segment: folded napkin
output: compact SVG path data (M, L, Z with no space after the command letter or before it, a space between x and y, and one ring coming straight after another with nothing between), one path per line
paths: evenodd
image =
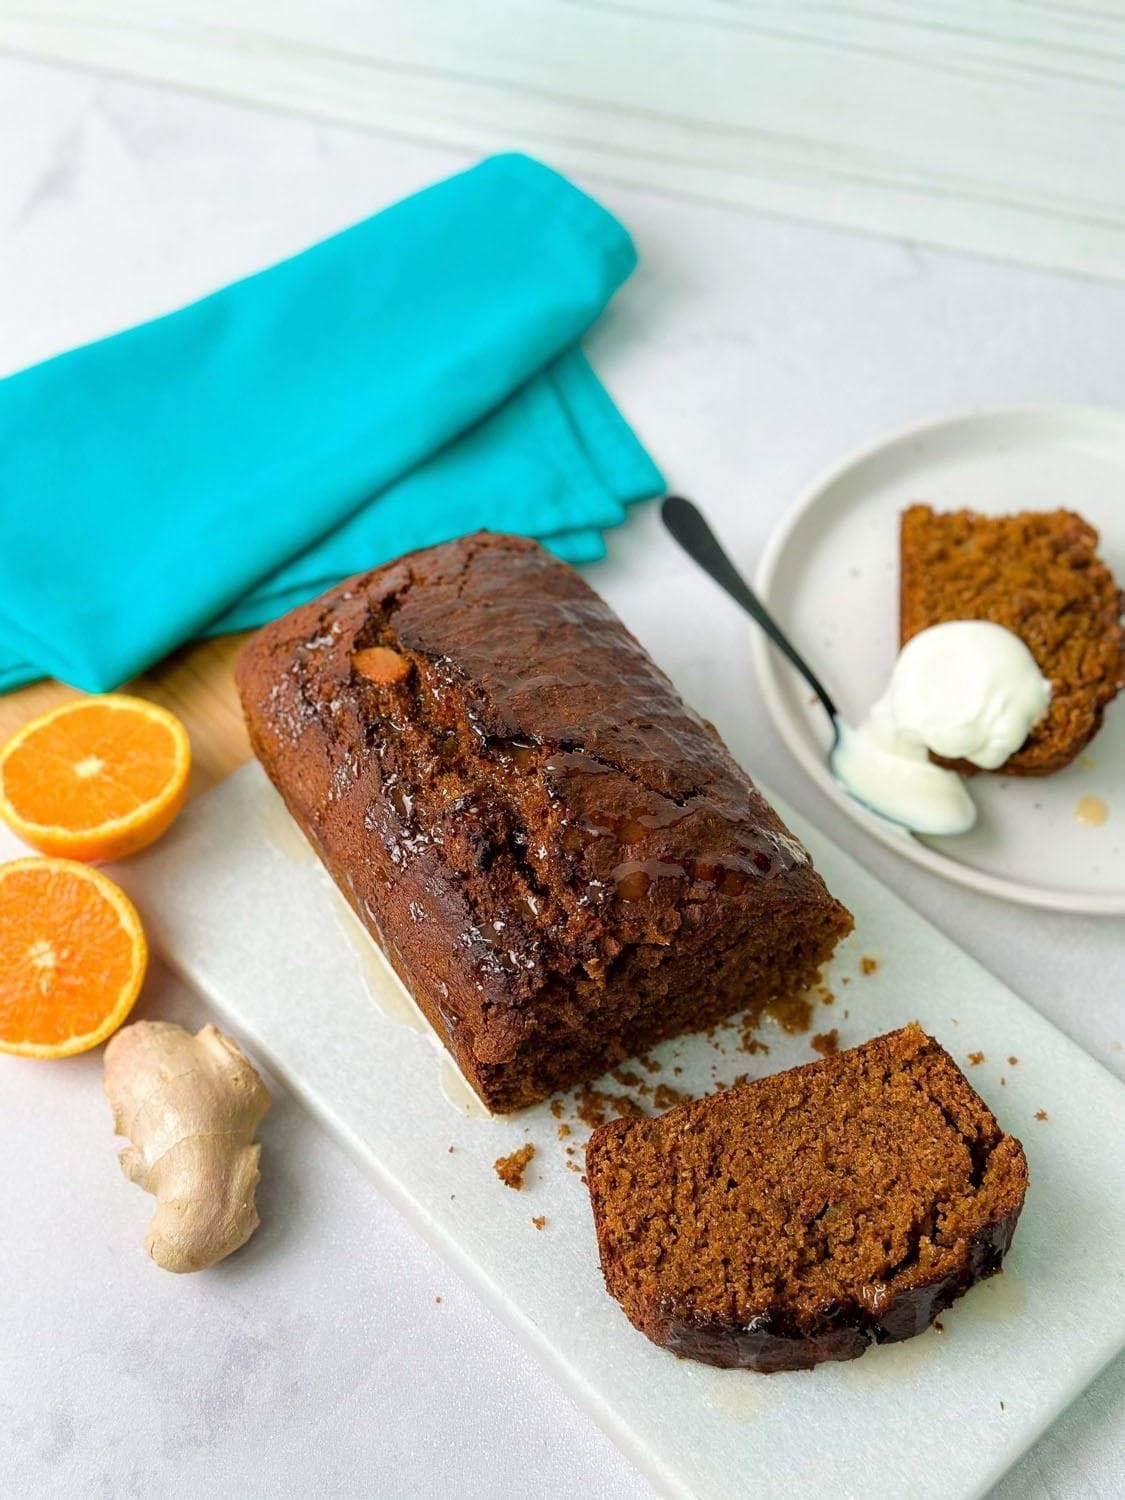
M562 177L526 157L505 154L444 181L281 263L162 318L53 359L0 381L0 692L46 674L94 692L113 687L188 639L259 624L343 577L405 551L483 527L534 535L573 562L602 555L601 529L621 522L627 502L660 493L662 479L576 345L635 263L635 249L621 224Z

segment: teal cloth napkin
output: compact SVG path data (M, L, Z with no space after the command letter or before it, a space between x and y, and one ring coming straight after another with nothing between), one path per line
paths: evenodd
M603 555L602 529L623 521L627 503L660 493L664 482L576 344L636 263L632 241L615 218L559 175L525 156L493 157L291 258L162 318L58 357L0 381L0 692L47 674L92 692L111 689L189 638L260 624L349 574L409 550L483 527L537 536L560 555L578 563Z

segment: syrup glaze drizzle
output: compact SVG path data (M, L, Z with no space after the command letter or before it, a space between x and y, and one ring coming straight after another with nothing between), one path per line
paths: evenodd
M497 823L492 804L500 798L499 838L504 838L505 781L512 793L524 778L535 778L556 816L534 813L536 833L518 825L507 836L530 893L512 897L504 910L480 910L460 938L486 967L515 972L529 965L525 936L542 922L541 881L551 845L565 856L558 878L576 892L579 907L622 901L639 913L664 885L660 903L735 897L751 882L774 879L808 862L803 848L770 820L762 822L754 793L721 746L715 758L713 731L678 699L668 682L600 600L547 598L535 604L558 615L557 627L538 632L539 676L510 671L510 637L499 607L477 622L472 637L435 652L431 642L448 628L446 620L404 620L397 596L391 612L369 597L353 596L326 609L298 656L306 706L359 736L369 758L382 764L379 792L360 814L400 872L433 845L463 845L462 829L475 823L486 840ZM348 676L347 649L319 673L321 654L348 641L354 651L384 644L393 628L395 649L412 659L414 669L388 684ZM431 741L418 777L394 747L400 736L420 732ZM575 739L538 733L544 718L574 725ZM411 589L407 614L413 615L429 591ZM571 648L575 630L582 636L581 667ZM426 921L424 905L410 916ZM673 897L666 882L683 886Z
M632 903L644 899L655 880L673 878L715 887L722 895L733 896L743 890L749 880L787 871L806 860L805 852L795 842L762 830L740 830L737 849L722 853L699 853L677 859L655 857L622 859L609 875L618 898ZM705 838L707 827L721 811L715 799L705 793L688 795L681 803L665 798L657 809L645 808L623 814L596 811L577 820L566 819L560 839L564 851L575 855L601 838L613 838L625 855L632 845L643 844L652 832L677 827L694 818L700 820ZM543 764L548 786L558 796L558 781L615 774L616 768L582 751L565 751L552 753ZM729 837L729 819L722 820Z

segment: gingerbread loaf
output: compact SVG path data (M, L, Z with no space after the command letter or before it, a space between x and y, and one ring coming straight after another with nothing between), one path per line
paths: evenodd
M1098 533L1077 514L1064 510L991 517L964 510L939 514L927 505L912 505L902 513L900 551L900 644L932 625L957 620L985 620L1005 627L1023 639L1052 688L1049 710L1024 743L998 770L1004 775L1043 776L1064 768L1081 752L1100 728L1107 706L1125 684L1125 631L1122 627L1123 597L1108 568L1097 556ZM981 769L965 761L940 761L969 776Z
M683 1358L768 1373L858 1357L874 1342L895 1342L917 1334L974 1283L998 1270L1012 1239L1028 1183L1021 1143L1006 1134L941 1046L912 1025L832 1057L677 1107L661 1117L615 1120L597 1129L587 1147L587 1175L606 1286L639 1331Z
M662 1039L796 992L810 983L852 920L827 890L804 850L730 756L715 730L687 708L635 639L578 574L529 540L482 533L414 554L355 578L264 628L240 653L236 675L255 753L338 884L486 1105L511 1111L592 1076Z

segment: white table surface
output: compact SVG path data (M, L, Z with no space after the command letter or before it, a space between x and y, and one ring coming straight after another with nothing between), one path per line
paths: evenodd
M0 1058L0 1240L6 1292L0 1302L0 1489L22 1497L240 1494L254 1496L648 1496L648 1487L296 1106L282 1095L264 1125L263 1227L249 1248L215 1272L180 1280L155 1271L139 1249L149 1202L118 1175L97 1056L51 1065ZM675 483L703 500L748 568L789 500L821 468L886 427L945 410L1017 401L1121 402L1125 287L1006 266L589 181L636 234L645 264L588 342L593 359ZM0 373L169 307L300 246L461 165L465 154L10 59L0 59ZM1038 914L972 895L902 863L835 812L786 758L751 679L743 624L716 601L707 605L711 661L688 695L729 734L754 769L1120 1076L1125 1074L1125 939L1120 922ZM1125 1362L1118 1360L995 1492L1004 1500L1125 1494ZM655 587L681 607L644 612L646 642L658 658L695 598L650 509L637 513L590 576L628 620ZM158 971L147 988L142 1014L203 1022L205 1007Z
M865 0L486 0L283 0L0 0L0 48L213 92L217 95L482 151L518 145L570 170L826 223L893 234L1044 266L1125 278L1125 213L1120 166L1125 150L1125 14L1119 6L1059 0L909 0L909 4L874 4Z

